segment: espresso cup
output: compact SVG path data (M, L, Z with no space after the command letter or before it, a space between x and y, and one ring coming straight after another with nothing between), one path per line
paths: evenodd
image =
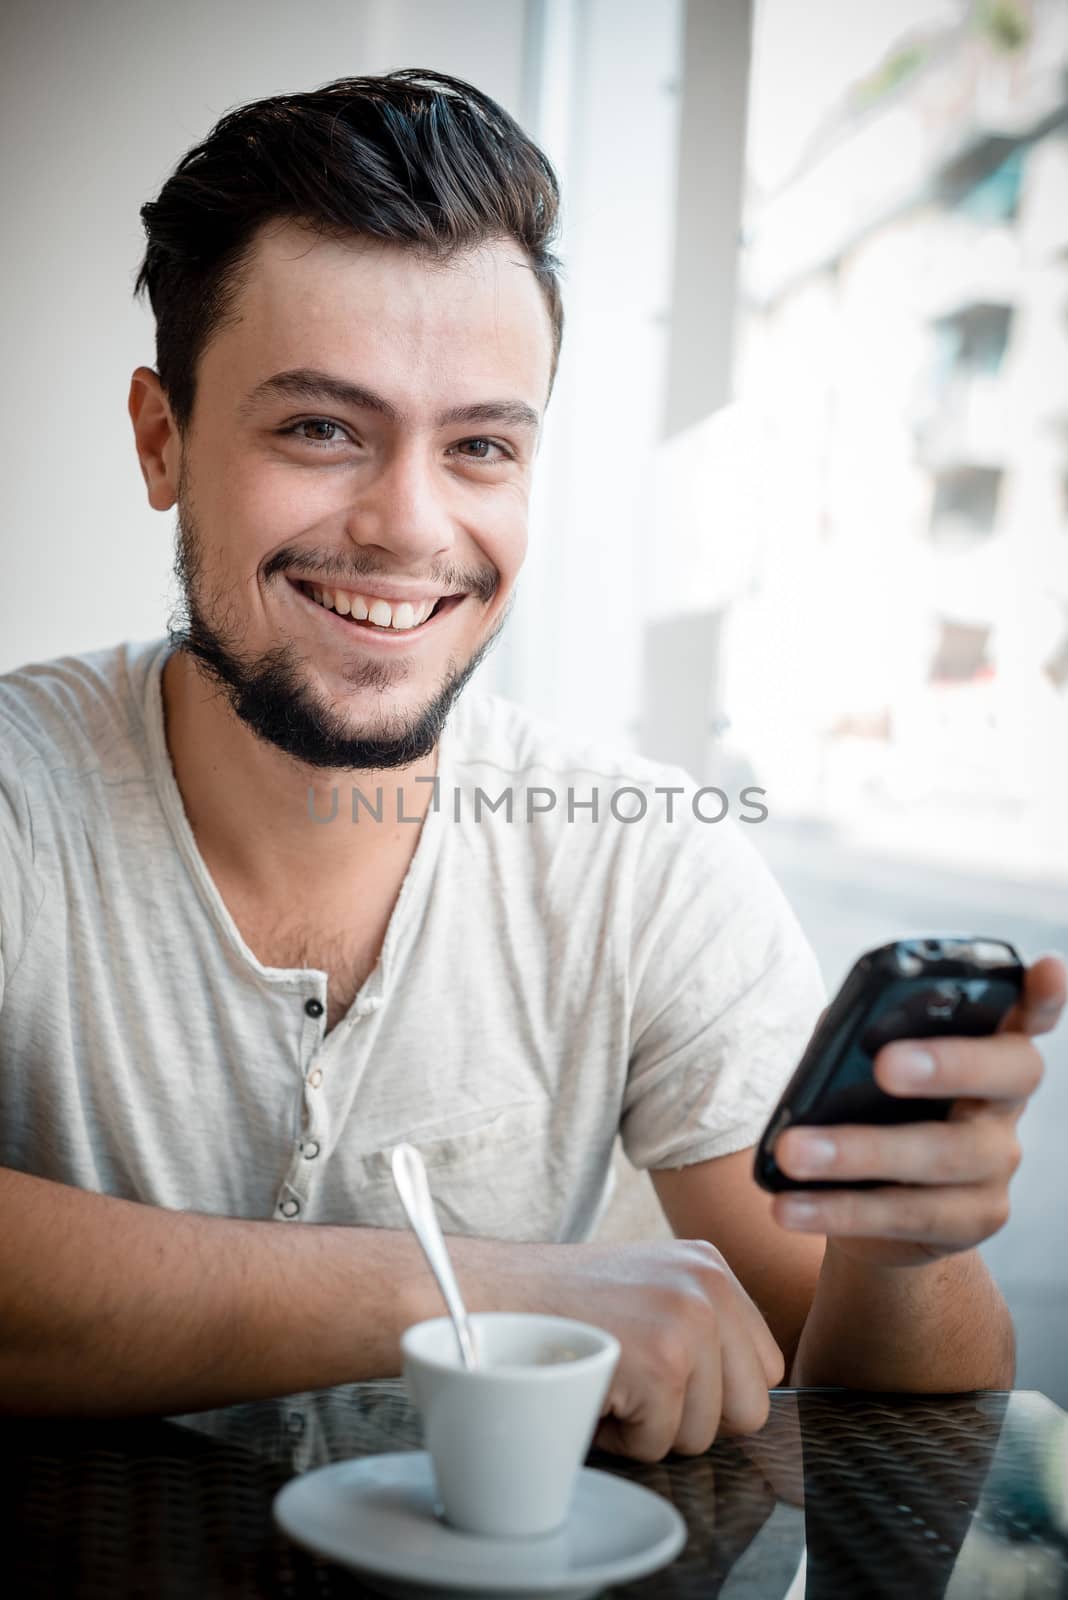
M566 1520L579 1468L590 1446L620 1353L620 1344L611 1334L586 1323L547 1315L519 1313L475 1313L470 1318L480 1365L471 1370L464 1367L452 1321L444 1316L408 1327L401 1339L404 1375L410 1396L421 1414L426 1446L432 1460L442 1515L456 1529L497 1538L527 1538L554 1533Z

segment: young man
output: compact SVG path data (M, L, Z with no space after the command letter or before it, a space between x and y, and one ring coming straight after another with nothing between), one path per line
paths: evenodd
M901 1186L817 1196L811 1212L754 1186L751 1149L825 999L810 947L741 826L711 822L683 773L567 739L503 700L459 692L504 622L524 555L532 468L560 348L555 176L500 107L458 80L411 70L258 103L228 114L142 211L149 243L141 274L157 319L157 367L133 373L128 405L150 505L177 511L182 616L167 638L29 666L0 680L0 1186L10 1223L0 1243L0 1403L10 1411L172 1412L397 1372L401 1329L441 1308L391 1189L388 1152L403 1138L422 1148L470 1306L573 1313L617 1332L624 1348L598 1442L644 1459L705 1449L718 1430L757 1430L778 1382L950 1391L1013 1381L1012 1323L975 1247L1005 1221L1018 1115L1042 1073L1030 1035L1054 1024L1064 995L1063 966L1047 957L1030 970L1025 999L1000 1037L884 1049L876 1073L890 1091L958 1096L948 1124L785 1134L778 1151L787 1171L902 1180ZM618 1130L633 1162L650 1170L676 1242L608 1247L592 1243Z

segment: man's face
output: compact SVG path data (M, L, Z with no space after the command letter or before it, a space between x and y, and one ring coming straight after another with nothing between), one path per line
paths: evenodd
M420 261L407 251L362 240L332 242L293 222L275 222L260 233L237 304L240 319L213 335L199 360L194 415L182 445L177 498L185 626L171 631L224 687L234 711L260 736L313 767L370 768L407 764L430 753L456 695L503 623L526 547L529 493L540 418L549 385L553 335L543 297L517 243L498 242L444 265ZM321 591L343 591L339 611L316 602ZM486 406L487 410L446 421L445 412Z

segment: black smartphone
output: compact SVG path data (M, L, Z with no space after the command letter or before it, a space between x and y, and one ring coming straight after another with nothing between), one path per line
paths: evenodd
M773 1146L788 1125L884 1124L945 1119L953 1102L948 1098L889 1096L874 1081L873 1058L880 1048L891 1041L944 1035L981 1036L993 1033L1022 992L1025 969L1012 945L994 938L949 936L895 941L867 952L856 962L817 1027L757 1146L753 1173L758 1184L772 1192L794 1189L872 1188L885 1180L816 1180L791 1178L777 1167Z

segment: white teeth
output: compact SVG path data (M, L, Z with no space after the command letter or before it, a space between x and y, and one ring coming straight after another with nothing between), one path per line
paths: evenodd
M344 591L309 586L308 591L318 604L359 621L369 621L379 627L403 631L419 626L429 617L437 602L435 598L416 604L407 601L394 604L380 599L372 599Z

